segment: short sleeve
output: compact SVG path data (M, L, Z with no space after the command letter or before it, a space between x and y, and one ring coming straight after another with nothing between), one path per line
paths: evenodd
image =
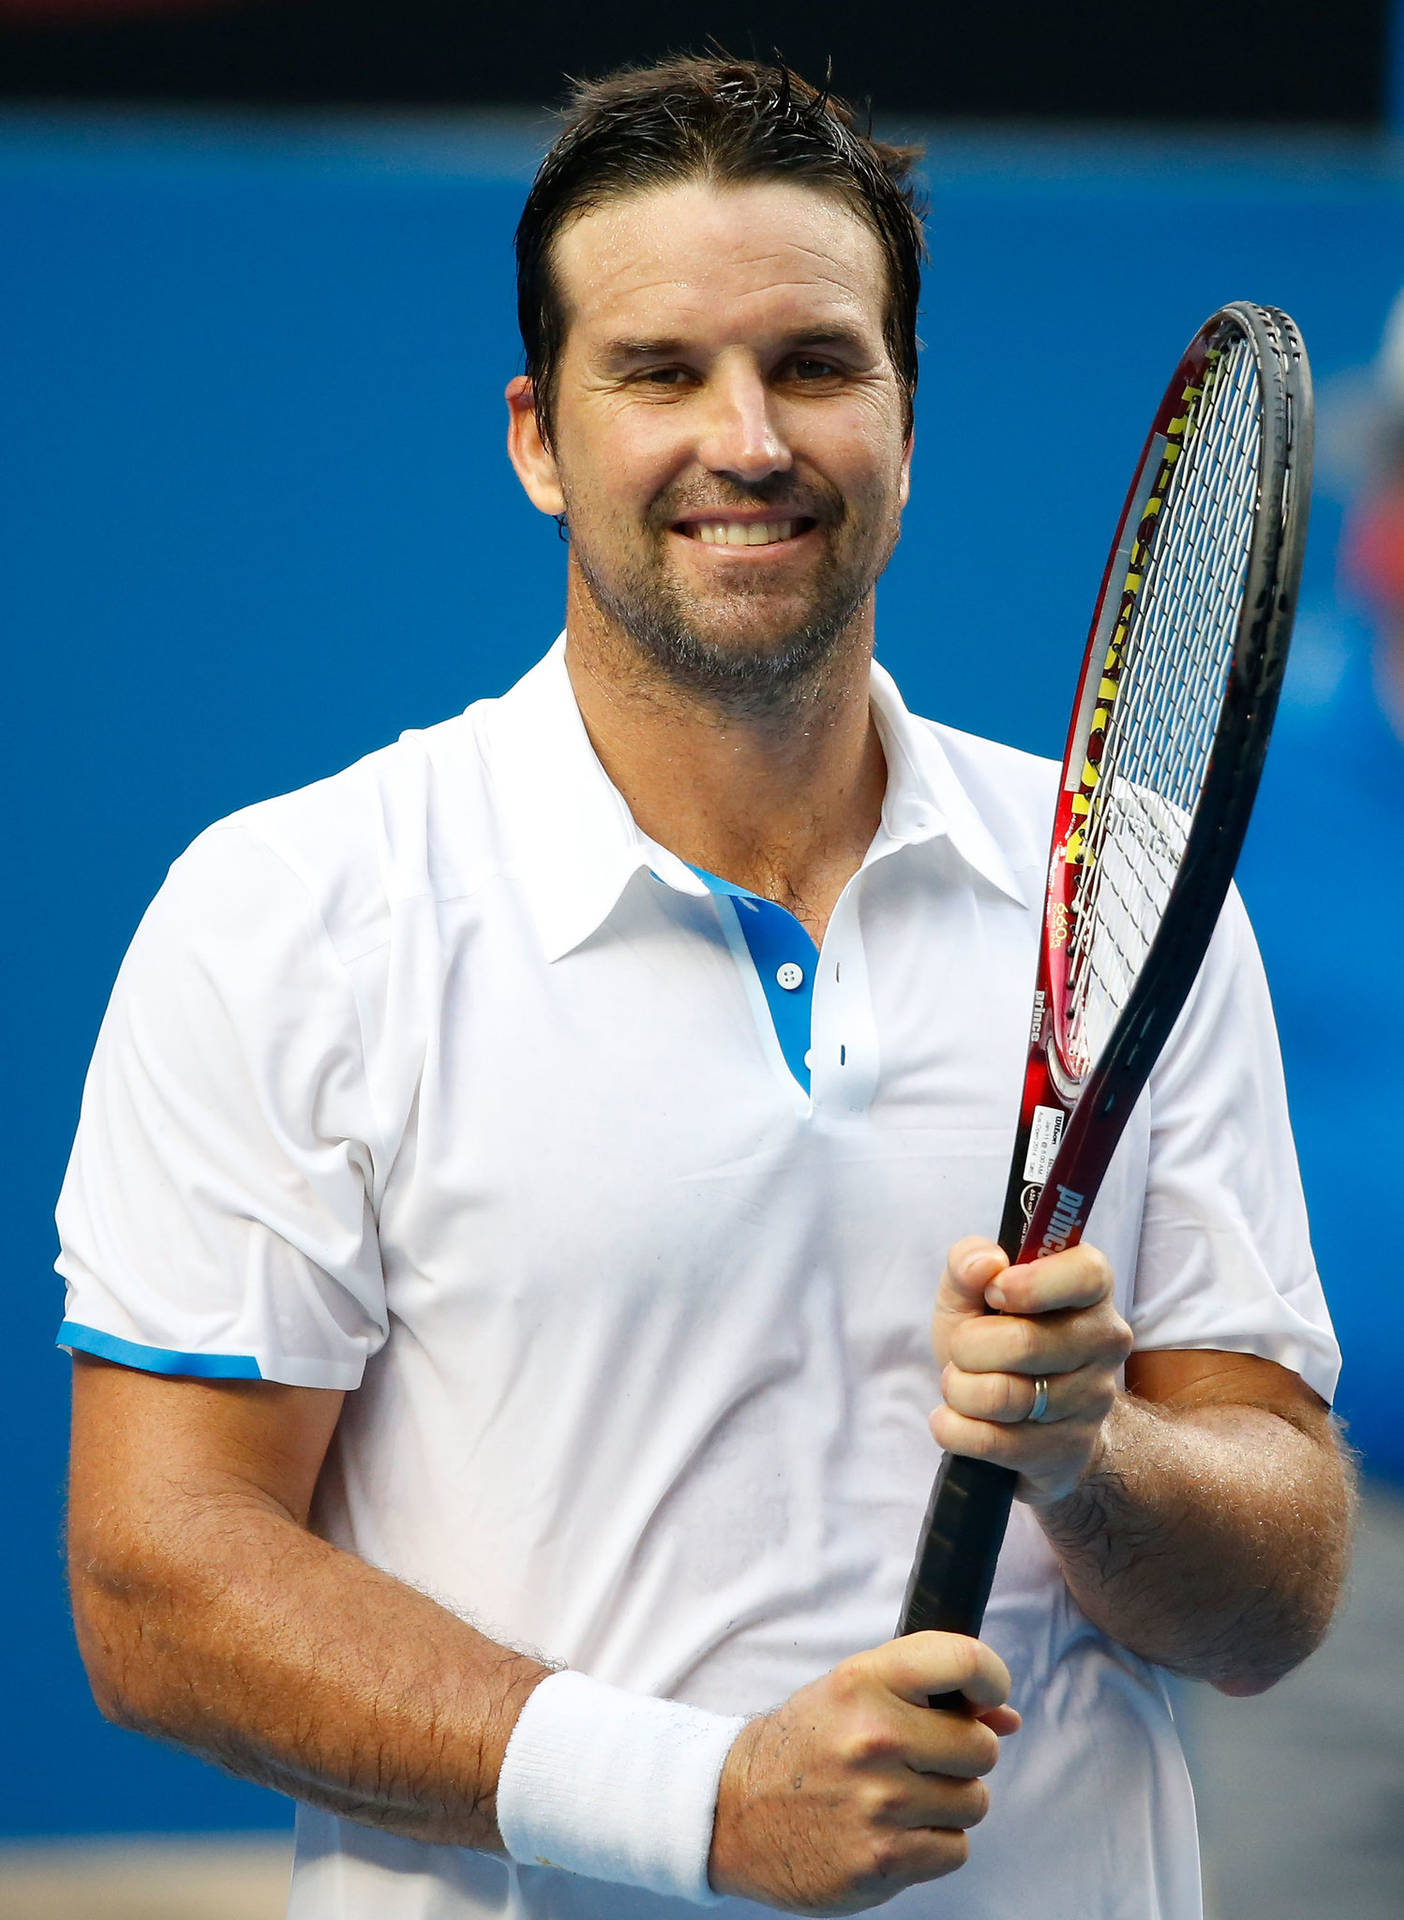
M1314 1262L1267 985L1245 910L1233 890L1190 999L1152 1076L1150 1158L1131 1320L1138 1348L1216 1349L1257 1354L1295 1372L1328 1402L1333 1394L1341 1361Z
M79 1126L57 1212L67 1309L59 1344L153 1371L353 1389L388 1330L373 1200L376 1151L356 997L305 886L249 828L228 822L203 834L173 868L139 928L115 984L85 1086Z

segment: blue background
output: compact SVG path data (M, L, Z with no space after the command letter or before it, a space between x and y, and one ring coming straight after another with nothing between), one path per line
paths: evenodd
M286 1803L101 1723L88 1699L65 1616L58 1543L67 1365L51 1348L61 1308L51 1217L93 1039L124 944L171 858L213 817L313 778L509 683L548 645L560 621L564 550L521 496L502 454L502 385L515 370L510 237L538 141L517 123L233 123L10 116L0 119L0 347L4 354L1 609L9 637L6 841L9 869L9 1383L0 1403L10 1553L0 1606L7 1727L23 1729L26 1763L0 1799L0 1834L270 1826L287 1819ZM880 592L880 650L915 708L1050 754L1061 751L1069 687L1108 540L1145 422L1181 346L1212 307L1242 295L1286 305L1302 324L1320 379L1370 360L1404 267L1404 173L1390 150L1337 141L1185 141L936 136L915 493L902 546ZM1394 1084L1394 977L1404 945L1404 753L1373 719L1363 681L1363 632L1335 602L1339 505L1327 495L1316 507L1298 656L1242 880L1270 963L1322 1266L1349 1357L1342 1404L1374 1470L1404 1477L1404 1447L1389 1385L1404 1356L1400 1289L1379 1241L1404 1154Z

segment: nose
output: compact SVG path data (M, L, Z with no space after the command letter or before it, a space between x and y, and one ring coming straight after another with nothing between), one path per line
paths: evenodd
M778 422L775 398L757 366L733 363L718 367L709 381L705 412L697 447L698 460L709 470L751 485L792 467L792 455Z

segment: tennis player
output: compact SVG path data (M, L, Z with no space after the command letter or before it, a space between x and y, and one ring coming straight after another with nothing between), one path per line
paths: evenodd
M533 503L569 531L566 633L520 684L321 783L215 825L175 864L125 960L96 1051L60 1213L75 1380L71 1548L76 1629L102 1711L297 1798L296 1920L652 1920L692 1903L813 1913L1190 1920L1200 1912L1193 1809L1162 1670L1245 1694L1269 1686L1318 1642L1342 1580L1349 1492L1327 1412L1337 1355L1313 1266L1262 975L1236 900L1107 1179L1085 1245L1012 1273L980 1228L998 1216L1019 1087L1055 770L913 716L874 659L874 586L894 547L909 486L920 236L905 153L863 136L844 107L783 70L712 58L678 60L583 87L530 195L517 238L526 372L507 387L510 460ZM981 1641L891 1634L939 1446L1016 1468L1021 1496ZM931 622L933 647L980 644ZM925 1704L959 1689L971 1713Z

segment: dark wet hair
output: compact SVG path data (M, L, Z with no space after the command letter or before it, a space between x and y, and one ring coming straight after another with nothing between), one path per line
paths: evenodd
M859 129L852 107L827 89L818 90L778 60L768 64L717 55L679 56L574 85L566 110L564 129L541 163L516 232L518 318L543 439L550 440L556 378L568 320L552 261L554 240L573 219L613 198L692 178L728 185L773 178L803 181L840 198L873 230L887 262L888 296L884 330L888 351L906 398L908 427L918 374L916 324L924 243L914 168L922 149L886 143Z

